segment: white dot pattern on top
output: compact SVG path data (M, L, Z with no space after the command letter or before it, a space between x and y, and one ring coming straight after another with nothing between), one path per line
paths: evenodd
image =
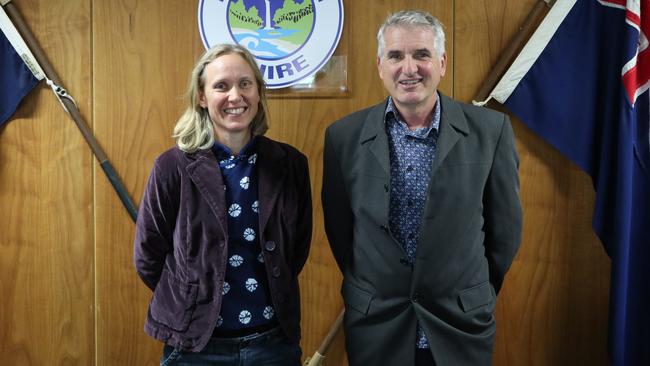
M238 255L232 255L229 260L229 264L233 267L239 267L244 261L242 257Z
M251 228L246 228L243 235L245 240L250 242L251 241L255 240L255 231Z
M242 211L241 207L237 204L235 203L230 206L228 211L230 216L234 218L234 217L238 217L241 213Z
M239 314L239 315L238 319L240 323L245 324L251 323L250 322L252 318L252 314L247 310L242 310Z
M264 309L263 314L264 318L269 319L269 320L273 318L274 314L274 310L272 306L268 306Z
M254 292L257 288L258 287L258 283L254 278L250 278L246 280L245 285L246 289L250 292Z
M218 143L214 144L213 151L218 161L225 188L228 234L228 260L222 292L223 298L219 315L221 319L215 332L238 330L256 327L275 321L266 272L262 251L259 235L259 205L258 196L256 139L254 139L235 157L228 148Z
M249 177L243 177L240 181L240 185L242 189L246 190L248 189L250 184L250 180Z

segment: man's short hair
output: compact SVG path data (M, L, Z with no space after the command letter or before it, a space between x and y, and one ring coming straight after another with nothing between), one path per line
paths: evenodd
M434 35L434 44L433 46L438 56L442 56L445 52L445 35L442 23L436 18L427 12L419 10L402 10L389 15L379 29L377 36L378 47L377 50L377 55L380 59L385 48L384 32L390 27L394 26L417 27L422 27L430 29Z

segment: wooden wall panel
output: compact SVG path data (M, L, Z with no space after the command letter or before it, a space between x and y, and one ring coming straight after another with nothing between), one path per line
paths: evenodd
M92 198L92 156L78 130L61 107L52 92L42 82L24 101L14 115L0 131L0 205L3 218L0 222L0 341L0 356L4 365L90 365L94 358L94 313ZM49 1L26 0L14 2L35 35L69 92L73 94L83 115L88 119L92 98L90 80L90 13L88 0L55 0Z
M0 204L7 216L0 223L0 288L5 300L0 305L0 347L4 363L20 365L66 364L75 365L157 365L162 346L143 333L143 321L151 293L138 279L131 260L134 226L73 123L67 117L44 85L31 93L6 127L0 129ZM197 1L166 1L14 0L31 26L80 108L134 200L138 203L154 158L174 143L169 135L182 108L182 98L191 66L203 49L197 28ZM514 124L521 161L521 190L525 213L524 241L500 296L497 311L498 327L494 365L605 365L609 261L590 227L594 193L587 177L515 119ZM301 277L304 357L312 355L341 309L340 276L326 242L321 213L322 146L325 127L344 115L381 101L386 95L376 70L376 28L390 12L405 8L422 8L441 18L447 33L448 70L440 91L469 102L535 0L428 1L378 0L371 2L345 0L345 22L343 40L336 54L347 57L349 94L339 97L274 97L270 100L271 126L267 136L295 145L309 157L314 205L314 231L311 255ZM324 365L346 365L343 338L339 333Z
M94 110L97 135L137 205L155 157L174 144L170 134L182 107L181 97L185 91L187 77L196 57L202 50L198 36L195 1L132 1L93 1L94 80L95 96ZM154 365L160 359L162 344L146 336L143 326L151 291L142 284L135 272L132 260L134 225L100 170L96 170L97 284L97 341L98 365Z
M603 365L607 363L606 348L609 275L609 260L591 228L594 194L589 177L515 119L513 120L520 160L521 196L524 208L524 230L522 246L508 275L498 301L497 312L497 336L494 359L494 365ZM471 101L503 50L536 2L532 0L491 0L487 1L456 2L455 13L456 25L454 29L456 55L454 85L455 97L466 102Z

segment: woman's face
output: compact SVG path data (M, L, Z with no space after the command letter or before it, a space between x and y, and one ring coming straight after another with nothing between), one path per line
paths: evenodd
M207 110L212 121L217 139L221 141L221 137L234 134L249 133L251 123L257 113L260 98L254 72L245 60L237 54L226 54L215 59L206 66L204 72L204 88L199 93L199 104Z

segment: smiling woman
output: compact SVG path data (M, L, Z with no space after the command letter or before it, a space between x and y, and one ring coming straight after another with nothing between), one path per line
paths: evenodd
M216 140L225 145L237 154L250 139L251 135L250 125L253 119L257 115L260 98L254 71L245 61L242 57L236 54L227 54L212 61L205 67L204 76L204 87L199 93L199 104L202 108L206 108L213 124Z
M265 84L252 55L244 48L238 45L224 44L215 46L204 53L193 69L187 93L188 105L184 113L179 119L174 129L174 134L179 148L187 152L210 148L213 144L216 138L247 140L256 135L263 135L268 129L267 120L269 115L267 106ZM246 124L247 128L230 131L236 133L232 136L224 126L228 120Z
M300 301L297 277L306 261L310 245L312 225L311 189L306 157L293 147L264 137L268 118L264 82L252 55L243 47L235 45L219 45L210 49L199 59L192 72L189 85L186 111L178 120L174 133L178 146L165 152L156 159L140 205L135 238L135 266L140 277L153 292L144 329L151 336L165 343L160 365L259 365L300 366Z

